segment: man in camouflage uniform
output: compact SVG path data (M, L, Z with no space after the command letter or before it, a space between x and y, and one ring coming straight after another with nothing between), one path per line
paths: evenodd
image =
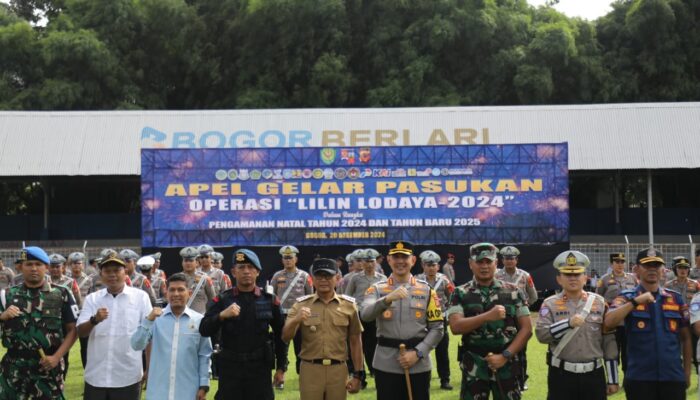
M388 262L392 270L391 276L385 281L373 284L366 292L360 312L363 321L376 321L377 331L377 346L372 363L375 373L375 380L378 400L404 400L408 398L408 387L405 374L408 373L414 400L430 399L430 376L432 367L429 354L441 340L444 332L443 317L437 294L427 283L417 280L410 272L416 260L413 250L413 244L406 241L396 241L391 243L388 253ZM405 346L405 352L400 351L401 345Z
M419 257L424 272L416 276L417 279L427 282L432 289L436 292L440 300L440 304L443 315L446 317L446 308L449 301L450 297L454 291L455 287L446 275L438 272L439 267L440 257L436 252L428 250L421 253ZM444 324L445 333L442 339L435 349L435 353L437 365L438 373L441 383L440 387L444 390L452 390L453 388L450 383L449 348L449 335L447 332L447 322L444 318Z
M130 249L124 249L119 254L126 264L126 272L130 282L129 286L142 290L147 293L153 307L156 303L156 297L150 281L142 274L136 271L136 261L140 258L137 253Z
M296 254L300 253L296 247L289 245L285 245L278 251L282 258L283 270L277 271L272 277L270 283L273 289L273 293L279 299L281 312L285 318L289 311L296 301L297 298L313 293L313 284L311 278L308 273L297 268L298 259ZM301 331L298 331L293 341L296 358L296 370L299 374L300 364L301 361L298 354L301 349ZM278 390L284 387L278 386Z
M513 246L505 246L499 251L502 258L504 268L497 270L495 278L512 284L516 286L521 290L528 305L534 304L538 300L538 295L532 278L528 272L517 267L519 259L520 250ZM528 377L527 370L527 343L519 355L520 356L522 371L521 390L527 390L527 381Z
M93 278L84 272L84 266L85 254L78 252L69 253L68 260L68 266L72 273L72 277L75 281L80 292L81 302L78 304L81 310L83 301L90 292L92 285ZM88 338L79 338L81 349L80 349L83 368L85 367L87 358L87 352Z
M608 306L603 297L583 290L586 279L585 271L590 263L588 257L577 251L565 251L556 257L553 264L559 272L557 280L562 289L560 293L544 300L536 326L536 334L539 341L548 345L547 362L549 366L548 379L548 399L595 400L605 400L607 395L612 395L619 390L617 366L617 348L613 333L606 333L603 325ZM606 381L603 364L607 373Z
M145 277L151 282L151 286L156 296L156 307L165 307L167 300L166 301L167 289L167 283L159 276L153 276L152 273L155 262L152 256L144 256L137 261L137 265Z
M182 271L186 276L188 280L188 287L191 291L191 294L188 306L194 310L202 314L206 314L207 304L216 296L212 281L206 274L196 270L197 264L196 260L199 255L199 251L194 247L185 247L179 252L182 259Z
M596 293L603 296L609 306L615 298L624 290L634 289L638 284L637 278L634 274L625 272L625 264L626 262L624 253L610 253L611 272L602 276L597 283ZM616 341L623 371L626 371L627 363L626 337L624 323L617 327L615 334Z
M198 247L199 255L197 260L200 266L199 271L208 275L212 280L216 294L220 293L231 288L231 281L227 274L220 269L214 268L212 264L212 257L214 250L211 246L204 244Z
M77 338L76 323L78 309L69 290L61 286L55 286L44 279L49 261L48 255L39 247L27 247L22 250L20 257L23 261L22 272L25 278L23 284L0 292L0 329L2 333L2 342L7 351L0 364L0 400L35 399L46 400L63 399L63 358Z
M493 393L494 399L521 399L519 355L532 334L531 322L527 305L522 293L515 285L494 279L498 250L492 243L480 243L471 246L469 264L474 276L472 281L456 288L447 312L449 324L453 334L462 334L462 342L458 353L462 374L461 399L489 399L489 393Z
M4 265L2 258L0 258L0 290L6 289L10 287L13 279L15 275L13 271L9 268Z
M689 279L690 264L688 258L681 256L673 257L672 265L672 269L677 278L666 282L665 287L681 294L686 304L691 304L692 299L700 290L700 284L697 280ZM696 349L698 341L698 337L692 334L691 338L693 354L693 362L696 372L698 368L697 353Z
M371 249L367 249L356 253L355 262L361 265L364 269L352 276L344 294L354 298L356 302L361 308L365 293L369 287L378 282L386 280L386 276L376 272L375 264L375 260L369 251ZM369 372L373 375L374 371L371 365L374 355L376 344L376 325L374 321L367 321L363 324L362 341L363 345L364 359L368 366ZM363 388L367 386L366 377L361 373L361 383ZM357 372L363 371L363 366L358 366Z

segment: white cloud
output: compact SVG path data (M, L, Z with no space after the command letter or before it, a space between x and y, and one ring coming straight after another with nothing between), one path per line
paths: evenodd
M608 13L612 8L610 5L613 0L561 0L554 8L570 17L581 17L589 20L593 20ZM532 6L544 5L546 0L527 0Z

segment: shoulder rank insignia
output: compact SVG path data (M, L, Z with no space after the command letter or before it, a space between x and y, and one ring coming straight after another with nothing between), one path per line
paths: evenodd
M355 298L352 297L344 294L340 294L339 297L343 299L352 303L354 303L356 302Z
M297 298L296 300L297 302L301 302L307 300L313 296L314 296L314 294L311 294L303 296Z

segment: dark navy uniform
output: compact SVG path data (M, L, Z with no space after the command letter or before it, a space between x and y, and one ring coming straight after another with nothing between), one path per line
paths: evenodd
M221 332L221 352L218 357L219 388L215 398L219 400L227 398L262 400L274 399L271 382L271 369L286 369L287 346L281 339L281 333L284 321L277 298L257 286L253 292L241 292L235 287L223 292L213 300L200 324L200 335L211 338ZM218 314L235 303L239 304L241 310L239 316L221 321ZM268 332L272 326L273 336Z

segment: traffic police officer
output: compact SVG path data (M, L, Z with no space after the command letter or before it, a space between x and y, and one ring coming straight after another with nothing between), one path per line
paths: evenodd
M161 269L160 268L161 260L161 256L162 256L161 252L157 252L151 255L154 259L155 263L152 269L152 275L154 276L158 276L165 281L167 281L167 278L165 272Z
M161 277L152 275L153 267L155 263L155 259L151 256L146 256L139 258L136 264L144 276L151 284L152 290L154 291L156 298L156 307L165 307L167 302L166 298L167 292L167 284Z
M443 317L437 294L428 284L413 277L410 272L416 260L413 250L413 244L406 241L391 242L388 254L388 262L392 270L391 276L385 281L373 284L366 292L360 312L363 321L376 321L377 331L377 345L372 364L375 371L375 380L378 400L395 399L405 400L409 398L405 372L408 371L413 400L429 399L430 374L432 369L429 354L441 340L444 332ZM400 352L402 344L407 351Z
M297 268L297 264L298 260L297 256L299 252L296 247L290 245L286 245L280 248L279 253L282 258L283 269L274 273L270 281L274 295L277 296L281 304L281 311L285 318L289 311L298 298L313 293L313 286L311 278L308 273ZM300 360L298 354L301 348L301 334L300 330L293 340L296 359L296 370L299 374L300 366ZM283 389L283 381L277 384L277 389Z
M517 267L520 250L513 246L505 246L499 252L502 257L504 268L497 270L495 278L515 285L521 290L528 305L534 304L538 300L538 295L532 278L528 272ZM527 369L527 343L519 355L521 360L520 364L522 369L522 380L520 381L522 390L527 390L526 382L528 378Z
M617 367L617 348L613 333L604 333L603 322L608 306L603 297L583 290L586 280L585 271L591 262L586 255L577 251L565 251L556 257L553 264L559 272L557 280L562 289L560 293L545 299L540 309L535 332L539 341L548 345L547 362L549 366L548 379L548 399L595 400L602 400L619 390ZM607 373L607 389L603 366L605 362Z
M363 269L352 275L344 293L352 298L361 306L364 299L365 293L369 287L378 282L384 281L387 279L385 275L376 272L375 262L376 258L370 253L370 248L356 253L355 263L359 263ZM374 371L371 365L374 355L376 344L376 325L374 321L366 321L363 327L362 338L364 357L371 375L373 375ZM366 388L366 377L362 373L362 386ZM359 373L362 368L361 364L358 369Z
M118 254L124 261L126 265L126 273L131 282L129 286L140 289L147 293L147 294L153 307L156 303L156 296L149 280L142 274L136 271L136 261L140 258L137 253L130 249L124 249Z
M26 247L21 252L23 283L2 292L0 296L0 329L2 333L2 341L7 351L0 364L0 399L5 400L28 399L63 399L63 358L77 338L76 324L78 309L69 290L61 286L55 286L44 279L50 261L45 251L37 247Z
M15 274L11 269L5 266L1 257L0 259L0 290L6 289L10 287Z
M215 250L210 246L206 244L204 244L198 247L199 255L197 259L199 263L200 267L199 271L208 275L212 281L215 292L217 294L231 288L231 281L227 274L221 270L213 267L212 258Z
M223 292L212 301L199 327L202 336L211 337L221 333L221 351L219 355L219 385L215 400L233 398L244 400L269 400L275 398L270 383L270 370L276 367L274 382L284 381L287 361L287 345L280 339L284 321L277 298L256 285L256 280L262 269L259 259L253 251L246 249L240 249L234 252L234 266L231 271L235 279L235 287ZM268 334L271 327L274 339Z
M196 271L197 264L196 260L199 255L199 251L194 247L185 247L179 253L182 258L182 271L186 276L188 280L188 287L191 291L191 295L187 306L203 315L206 311L208 302L215 298L216 295L211 278L206 274L202 272Z
M360 264L355 260L355 256L360 249L358 249L346 255L346 260L348 267L348 273L344 275L342 281L339 286L341 293L345 293L348 285L353 276L358 273L361 269Z
M471 281L455 289L448 310L448 319L452 334L462 334L462 343L458 352L458 357L462 371L461 399L488 399L490 392L494 393L494 399L520 399L520 367L512 364L519 362L519 354L532 334L531 322L527 305L522 293L515 285L494 279L498 250L492 243L479 243L470 247L470 267L474 276Z
M311 272L316 293L298 298L288 315L281 339L288 343L295 335L298 329L302 330L302 344L300 354L302 361L299 380L301 398L305 400L346 399L346 392L355 393L359 391L361 374L355 373L351 381L346 383L347 373L345 362L348 352L347 342L355 365L362 365L362 329L354 299L349 296L336 294L335 289L338 272L338 268L334 260L322 258L314 261L311 268Z
M86 298L90 291L92 284L93 278L84 272L84 265L85 255L80 252L73 252L68 255L68 265L72 273L72 277L75 281L80 292L81 301L78 305L81 310L82 308L82 300ZM84 338L79 338L81 358L83 368L85 367L87 359L87 353L88 337Z
M65 287L71 291L74 297L75 302L79 308L82 304L82 298L80 290L75 279L69 277L64 274L65 270L65 264L66 260L61 254L52 254L48 256L50 261L49 270L49 276L51 283Z
M622 291L612 304L611 309L605 317L605 327L611 329L624 320L627 336L628 363L624 383L624 388L628 400L644 399L685 400L685 390L690 381L691 360L692 356L690 334L688 323L688 308L681 294L660 287L659 283L661 268L665 263L661 251L651 247L641 251L637 256L637 271L641 283L634 289Z
M222 253L216 251L211 254L212 266L213 267L220 270L222 269L223 255ZM229 287L231 286L230 279L229 280Z
M446 310L449 299L455 288L454 284L450 280L447 276L441 273L437 272L439 268L440 256L432 250L423 251L419 256L424 272L416 276L417 279L426 281L438 296L444 319L444 324L445 334L435 350L438 373L441 383L440 387L444 390L452 390L453 388L450 383L449 348L449 335L447 331Z
M624 290L634 289L638 284L637 277L632 273L625 272L625 267L626 261L624 253L611 253L609 256L611 267L611 272L604 275L597 281L596 293L603 296L607 304L611 305L614 299ZM627 365L627 350L625 328L624 324L620 323L615 332L616 343L618 347L618 352L623 371L626 371Z

